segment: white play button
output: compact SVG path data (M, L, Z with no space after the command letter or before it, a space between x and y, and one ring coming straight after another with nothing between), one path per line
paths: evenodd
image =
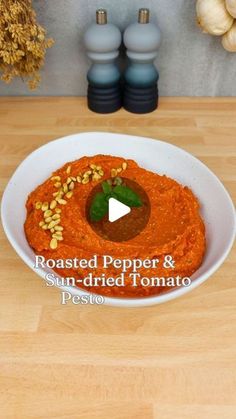
M114 222L131 212L131 211L130 207L122 203L114 198L110 198L109 201L109 220L110 222Z

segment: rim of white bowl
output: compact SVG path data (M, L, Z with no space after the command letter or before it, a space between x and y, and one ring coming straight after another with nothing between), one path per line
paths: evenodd
M79 135L87 136L95 135L123 137L128 137L135 142L137 141L144 142L148 141L154 143L158 143L162 145L179 151L191 158L206 170L215 180L227 199L229 207L234 215L234 222L230 239L223 253L213 265L208 269L206 273L201 274L199 278L194 279L188 287L183 287L175 288L162 294L149 297L139 298L131 298L109 297L104 296L104 305L120 307L142 307L156 305L173 300L186 294L200 285L216 272L219 267L221 266L228 255L234 243L236 232L236 221L234 205L230 195L218 177L200 160L182 148L167 142L147 137L142 137L125 134L106 132L99 131L99 132L94 131L90 132L86 131L55 139L39 147L28 155L19 165L13 173L7 184L3 193L1 204L1 218L4 231L10 243L16 252L25 263L38 275L46 281L45 276L45 271L41 268L36 270L32 264L30 257L28 257L16 241L14 237L9 230L7 222L5 218L5 207L10 187L10 183L17 177L17 174L26 163L29 160L42 149L50 147L55 143L67 141L76 137ZM85 295L90 295L99 296L101 295L91 292L85 292L82 288L76 287L71 287L55 285L58 288L70 292L72 296L76 295L80 296Z

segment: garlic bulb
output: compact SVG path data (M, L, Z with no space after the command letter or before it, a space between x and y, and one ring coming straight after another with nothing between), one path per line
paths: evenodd
M214 35L221 35L229 30L233 23L233 18L226 9L225 4L225 0L197 0L197 4L196 6L198 21L203 30L208 33Z
M230 52L236 52L236 20L233 25L230 29L222 38L222 44L225 49Z
M226 0L225 3L226 3L226 7L231 16L234 16L232 17L236 18L236 0Z

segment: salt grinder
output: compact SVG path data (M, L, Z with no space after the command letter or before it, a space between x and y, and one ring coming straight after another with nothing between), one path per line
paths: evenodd
M161 34L159 28L149 20L150 16L149 9L143 8L139 10L138 20L139 21L128 26L124 34L124 43L127 49L127 55L129 59L129 64L125 74L125 80L123 104L124 108L130 112L142 114L154 111L158 105L158 88L157 84L159 77L158 71L154 65L161 39Z
M88 84L88 107L93 111L99 113L109 113L117 111L122 105L122 95L120 83L121 75L115 61L119 54L119 49L122 39L120 30L114 25L107 22L107 11L104 9L98 9L96 12L96 23L92 24L86 32L84 36L84 41L88 56L92 62L92 64L87 74Z

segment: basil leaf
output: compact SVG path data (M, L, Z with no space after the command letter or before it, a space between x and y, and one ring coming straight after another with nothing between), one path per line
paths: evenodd
M140 198L137 193L133 191L133 190L126 186L119 185L119 186L114 187L114 189L113 190L116 195L117 199L124 204L129 206L132 207L138 207L142 206L142 202Z
M108 202L106 199L106 195L102 192L96 194L92 202L90 209L90 217L91 221L100 221L108 212Z
M108 184L110 183L106 182L103 182L102 185L103 192L106 194L109 194L112 190L112 186Z

